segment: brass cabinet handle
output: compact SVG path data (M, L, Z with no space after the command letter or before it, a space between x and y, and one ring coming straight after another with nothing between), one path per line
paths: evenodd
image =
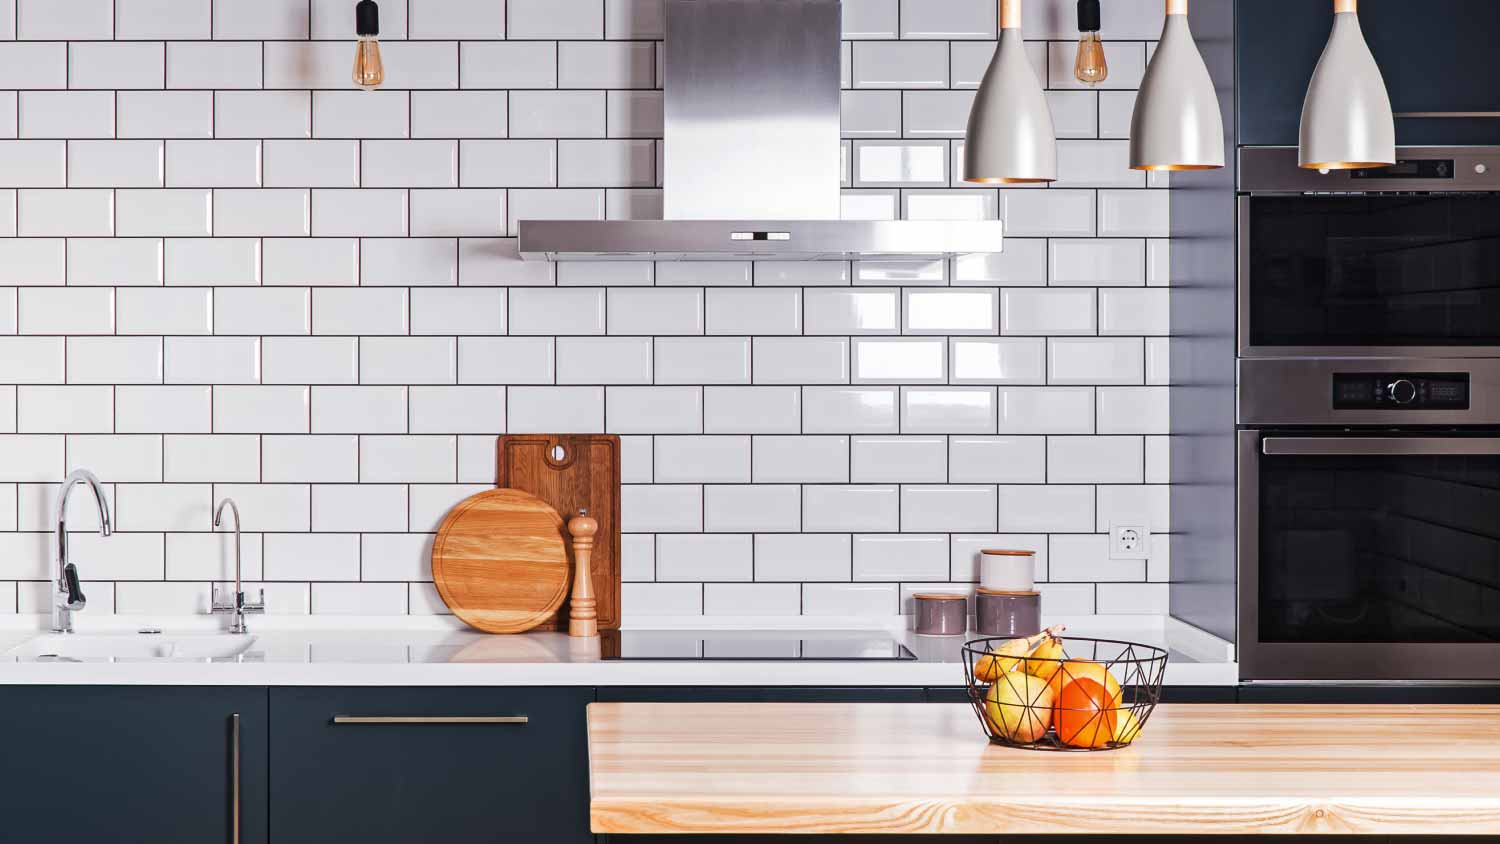
M526 716L341 716L333 716L332 722L336 725L473 725L496 724L527 724L530 719Z
M231 741L231 831L230 838L231 844L240 844L241 838L241 719L239 712L230 715Z

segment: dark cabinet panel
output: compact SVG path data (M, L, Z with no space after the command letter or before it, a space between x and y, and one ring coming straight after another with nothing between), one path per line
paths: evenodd
M277 688L271 690L271 830L277 844L359 841L363 844L405 844L422 841L506 842L544 841L561 844L590 843L585 709L594 690L567 688L486 689L382 688ZM525 722L457 722L453 718L526 718Z
M241 843L267 843L267 701L265 688L44 686L6 686L0 693L0 811L6 841L75 841L230 842L235 793L233 715L239 714L239 799Z
M1489 69L1493 62L1492 34L1500 30L1500 4L1490 0L1427 0L1419 5L1402 0L1365 0L1358 5L1362 29L1385 78L1395 112L1500 112L1500 87L1494 86ZM1239 71L1239 143L1247 145L1297 145L1301 111L1307 87L1332 27L1332 3L1309 0L1237 0L1237 40ZM1500 118L1397 118L1397 141L1404 146L1500 143Z
M808 702L837 703L920 703L926 700L925 689L904 687L886 688L864 687L857 688L835 687L686 687L602 687L598 689L598 701L603 702L653 702L676 703L717 702L774 702L785 703Z

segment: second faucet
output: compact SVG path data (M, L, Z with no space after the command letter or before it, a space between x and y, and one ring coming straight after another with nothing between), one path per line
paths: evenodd
M260 600L246 603L242 581L241 540L240 517L237 505L232 499L226 497L218 505L214 514L213 525L216 529L221 527L226 507L233 516L235 573L235 585L232 600L220 601L217 595L218 590L217 583L212 589L210 614L232 614L234 618L230 630L233 634L244 634L248 632L244 617L249 614L265 614L264 588L260 592Z

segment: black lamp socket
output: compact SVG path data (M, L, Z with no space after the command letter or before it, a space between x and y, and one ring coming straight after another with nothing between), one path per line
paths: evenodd
M379 35L379 10L375 0L359 0L356 6L356 32L359 37L375 37Z
M1078 28L1080 32L1098 32L1102 28L1100 0L1078 0Z

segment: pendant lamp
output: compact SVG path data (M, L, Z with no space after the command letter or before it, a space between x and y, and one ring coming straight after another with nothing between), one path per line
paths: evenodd
M1141 84L1133 114L1130 141L1130 166L1135 170L1170 171L1218 169L1225 166L1224 131L1220 107L1212 79L1190 31L1188 16L1188 0L1166 0L1166 16L1161 38Z
M969 117L965 150L965 182L1004 184L1048 182L1057 180L1056 132L1042 86L1026 54L1022 33L1021 0L1001 0L1001 31L995 54L979 88Z
M1304 168L1324 170L1368 168L1390 166L1396 162L1394 116L1388 93L1379 68L1364 38L1357 13L1357 0L1334 0L1334 21L1331 35L1314 73L1305 100L1301 121L1299 165Z

